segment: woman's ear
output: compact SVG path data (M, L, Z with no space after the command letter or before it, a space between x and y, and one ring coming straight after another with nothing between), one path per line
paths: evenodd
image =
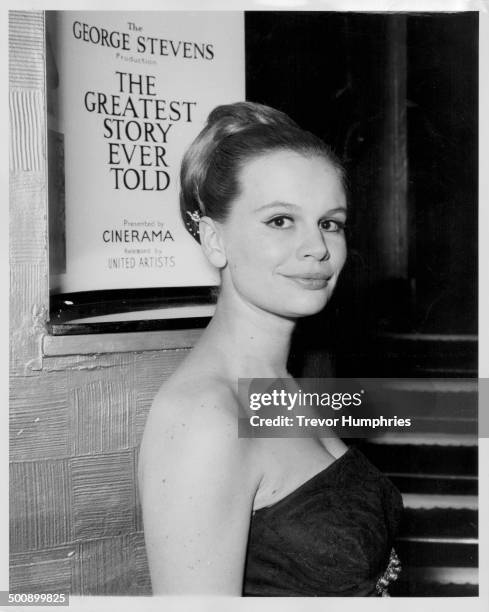
M200 242L203 250L207 258L211 264L220 269L225 268L227 261L221 233L218 225L214 220L207 216L205 216L200 218L199 228Z

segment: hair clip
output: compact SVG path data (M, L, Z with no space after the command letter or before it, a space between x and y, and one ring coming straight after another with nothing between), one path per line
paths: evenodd
M190 220L185 223L190 233L196 238L200 233L199 228L199 223L202 216L199 210L195 210L191 212L186 210L186 214L190 217Z
M202 216L200 212L196 210L191 212L190 211L186 211L187 213L194 222L198 224L199 223Z

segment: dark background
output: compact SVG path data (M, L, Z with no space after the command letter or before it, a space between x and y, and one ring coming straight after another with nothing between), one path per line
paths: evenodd
M331 348L338 374L352 375L359 366L364 376L369 359L378 377L380 366L389 372L390 363L379 364L379 337L385 343L391 335L465 336L477 334L477 285L478 13L399 14L248 12L246 16L246 98L282 109L305 128L321 136L343 159L350 177L349 257L334 298L323 314L300 323L294 351L296 362L305 349ZM457 369L475 368L476 345L459 345ZM389 217L392 207L398 207L400 221ZM387 353L405 348L382 345ZM438 348L426 348L435 360ZM411 365L403 364L403 374Z
M288 369L296 376L381 377L403 379L402 401L408 406L438 406L438 436L377 440L352 441L400 488L406 505L395 546L404 567L399 580L389 588L393 596L473 596L478 594L477 438L463 439L463 427L477 424L477 392L471 382L477 375L477 358L478 20L478 14L251 13L246 13L246 98L282 109L305 128L324 138L344 161L350 177L349 198L348 260L333 298L322 313L298 322Z

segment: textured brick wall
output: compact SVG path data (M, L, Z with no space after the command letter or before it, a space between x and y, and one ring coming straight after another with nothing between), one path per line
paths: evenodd
M71 363L58 364L56 359L44 358L42 370L26 375L13 374L11 380L10 433L10 518L11 586L12 590L60 589L82 594L142 594L150 592L136 479L137 450L149 405L161 382L176 366L186 352L177 350L119 354L92 358L87 365L85 358L71 357Z
M43 13L12 11L9 24L10 70L10 230L11 234L10 452L10 547L11 561L10 588L14 591L69 591L74 594L150 594L150 586L136 481L137 452L148 408L160 384L174 369L185 354L185 350L170 350L60 357L43 357L42 347L48 304L48 281L45 128L43 83L44 66Z

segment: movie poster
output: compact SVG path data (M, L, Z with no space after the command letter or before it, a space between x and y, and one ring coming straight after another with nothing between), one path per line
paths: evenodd
M245 99L244 32L243 13L231 12L133 12L49 12L47 20L47 91L50 180L49 191L50 215L52 290L56 293L133 288L206 286L218 284L218 276L204 258L199 246L186 230L180 216L178 196L180 162L185 149L201 129L210 110L219 104Z

